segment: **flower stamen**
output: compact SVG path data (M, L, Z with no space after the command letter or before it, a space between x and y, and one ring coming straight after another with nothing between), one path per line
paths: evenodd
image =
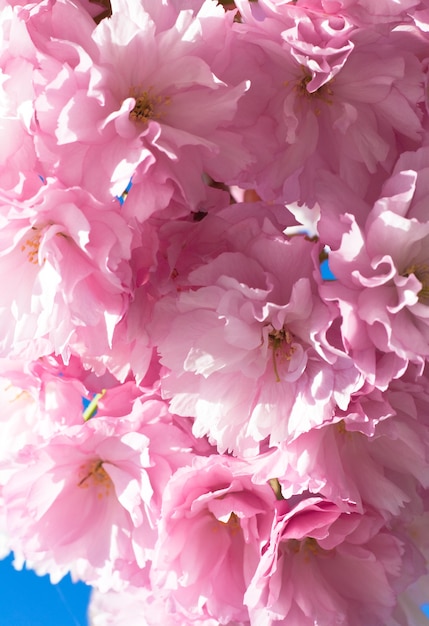
M112 482L110 476L103 467L103 461L98 459L82 465L79 468L79 477L80 479L76 486L87 489L91 485L97 489L97 498L102 500L103 496L109 496L112 486Z
M324 102L325 104L332 105L333 103L332 97L334 93L330 85L333 81L333 79L324 84L314 91L308 91L308 84L312 81L312 76L308 74L306 69L302 67L302 71L304 72L304 76L295 84L295 89L298 95L314 102L316 100ZM318 107L314 111L316 115L320 115L321 111Z
M289 539L287 542L288 551L294 554L302 553L304 557L304 560L308 562L310 559L311 555L318 555L325 552L319 545L316 539L311 537L307 537L301 540L293 539Z
M295 351L295 347L292 345L293 339L293 335L283 326L279 331L273 327L272 331L268 335L269 345L272 350L273 366L277 382L281 382L280 376L278 371L277 360L278 359L290 361Z
M39 261L38 257L41 235L40 230L33 226L31 231L34 231L25 241L21 246L21 251L26 252L28 261L32 264L38 265Z
M419 302L425 304L429 304L429 266L424 263L418 263L410 266L403 272L402 276L407 277L413 274L417 279L421 283L422 287L417 294Z
M166 96L154 95L152 92L153 87L151 86L146 90L141 91L133 87L130 90L130 97L135 98L135 104L129 115L129 120L139 123L146 123L151 120L157 120L163 117L163 112L162 107L171 103L170 97Z
M238 516L233 512L232 512L229 517L228 521L224 522L220 522L225 525L231 533L233 535L237 534L241 529L240 522Z

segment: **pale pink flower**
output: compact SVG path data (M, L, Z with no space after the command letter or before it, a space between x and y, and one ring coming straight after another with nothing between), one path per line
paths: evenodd
M251 87L239 103L236 123L242 130L244 139L255 159L243 172L237 182L242 186L254 188L265 199L279 198L288 193L288 182L291 175L308 166L301 184L301 193L306 194L307 180L321 164L339 176L357 190L363 190L371 184L371 178L381 168L390 169L400 150L419 147L423 133L421 105L424 101L422 64L418 55L410 51L406 41L418 40L419 36L412 30L401 33L382 34L375 29L355 29L346 18L326 15L323 10L315 11L293 3L279 3L251 5L243 0L239 5L244 15L244 23L236 25L238 37L235 67L227 68L232 76L245 74L251 81Z
M214 451L206 442L195 439L191 432L189 419L171 415L166 402L160 399L156 386L142 390L131 381L120 384L108 373L101 378L87 371L73 358L67 367L52 357L36 361L20 373L21 363L1 362L6 388L3 397L9 404L0 425L0 485L4 490L4 505L18 561L25 560L40 573L49 572L55 580L70 570L74 576L106 589L111 587L120 588L127 582L138 585L147 580L146 562L151 559L166 485L176 470L191 463L195 455L209 455ZM82 513L82 518L66 517L73 509ZM26 515L31 517L31 523L26 522Z
M106 369L122 382L132 376L138 383L148 376L152 379L157 378L159 373L159 366L147 328L152 315L153 306L157 296L157 285L151 281L151 273L157 266L158 238L157 231L160 225L147 222L142 226L133 219L128 219L123 210L115 207L118 213L127 225L128 237L132 234L132 243L130 247L130 257L127 262L128 286L123 293L126 305L121 316L113 324L109 345L93 346L91 339L84 339L85 345L92 345L90 350L79 349L79 353L86 366L102 376Z
M39 411L40 407L39 403L41 383L32 375L26 362L18 360L8 361L0 359L0 394L2 409L0 420L0 461L10 460L21 449L30 443L37 443L38 439ZM0 479L0 484L4 482L3 475Z
M10 543L10 538L7 531L6 518L2 497L0 495L0 505L1 503L0 512L0 559L4 559L8 556L11 550Z
M426 177L428 148L423 148L415 154L402 157L392 176L384 186L382 196L375 204L369 215L364 228L357 225L354 215L348 214L339 218L347 230L342 237L340 246L329 253L329 263L336 280L322 286L321 293L327 299L337 301L342 317L341 330L345 347L363 373L373 382L377 383L376 350L388 354L392 353L406 365L409 360L423 364L429 355L429 335L427 298L429 266L429 226L425 216L424 206L428 194Z
M112 420L94 419L81 426L68 427L38 446L27 446L16 456L14 471L3 490L9 532L13 538L13 549L39 568L44 568L51 573L52 578L60 578L69 570L91 584L95 583L106 589L119 584L122 577L127 581L127 567L136 563L143 569L155 537L153 528L145 512L145 506L149 506L153 491L146 470L150 465L148 450L148 438L141 434L130 432L123 434L117 431Z
M42 166L38 160L34 145L34 103L35 93L32 79L34 70L38 63L37 50L29 36L24 19L7 2L0 10L0 172L0 185L3 190L7 189L19 194L22 193L22 187L29 186L34 189L42 184L37 174L42 173Z
M110 591L106 593L100 593L96 588L92 591L89 609L90 626L158 626L161 622L162 626L219 626L219 621L209 617L205 618L200 616L194 619L188 614L186 616L174 610L174 607L167 594L163 594L159 590L153 591L147 587L135 588L131 587L121 592ZM236 623L230 623L226 626L242 626Z
M168 295L155 305L151 334L161 356L161 363L166 367L161 384L164 396L170 399L171 410L180 415L195 417L194 432L197 436L208 435L221 452L229 449L241 454L257 453L259 442L269 437L271 445L276 445L330 419L336 404L346 409L352 392L360 387L360 378L352 362L341 350L326 348L325 336L333 320L331 310L323 304L316 292L313 273L317 271L312 257L316 250L314 245L302 236L289 238L279 231L261 205L252 210L259 210L259 218L244 218L231 224L226 234L228 251L208 255L197 264L192 251L199 251L198 234L194 246L183 248L183 262L179 257L176 264L179 292ZM200 230L203 238L210 225L219 223L221 215L211 220L207 215ZM235 209L223 211L222 218L228 221ZM186 264L190 259L192 271L185 272Z
M427 626L428 618L422 609L422 605L427 604L429 583L429 574L426 574L398 596L398 604L391 619L386 622L386 626Z
M81 185L105 200L122 194L133 177L131 194L139 197L139 220L146 219L153 211L165 208L173 194L192 205L204 195L203 172L219 180L237 170L248 157L240 147L241 137L232 130L231 123L239 100L246 88L246 82L230 87L217 78L211 67L212 59L202 60L200 53L202 45L215 40L220 48L218 31L224 32L223 9L207 0L200 16L188 11L178 12L176 21L167 28L172 9L163 3L163 10L153 12L153 17L161 22L161 29L144 7L127 0L112 2L113 16L102 21L86 41L63 28L60 35L64 61L46 44L37 77L38 96L35 106L38 123L37 148L41 159L67 185ZM57 8L54 4L50 29L34 20L33 29L47 37L57 36L59 18L54 19ZM212 45L208 45L214 56L220 52Z
M54 352L62 355L66 361L72 352L83 355L88 351L91 355L104 354L111 344L114 328L126 311L132 287L129 263L133 234L115 207L108 208L80 189L64 189L49 180L35 196L22 203L2 193L0 210L2 217L0 228L0 267L6 283L0 301L1 306L0 323L2 330L1 351L3 355L25 356L31 359Z

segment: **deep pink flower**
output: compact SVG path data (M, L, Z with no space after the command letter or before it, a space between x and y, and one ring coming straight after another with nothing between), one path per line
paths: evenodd
M363 515L351 511L344 512L331 502L316 497L303 500L281 517L273 526L269 545L262 555L256 572L246 592L245 602L249 608L251 623L260 626L299 624L305 626L343 624L349 626L361 626L366 623L375 626L384 626L396 603L397 584L405 558L411 559L411 553L404 553L405 544L392 532L387 529L379 518L368 513ZM422 572L422 560L409 563L414 570L414 581Z
M411 15L418 28L419 28L425 33L429 32L429 5L427 0L423 0L418 3L414 10L410 12Z
M354 416L345 411L343 419L311 430L292 441L266 453L255 461L255 481L264 483L273 477L277 478L282 495L287 499L307 492L319 494L335 504L341 509L349 508L352 503L358 513L363 513L369 507L387 519L408 519L421 511L424 505L420 491L429 487L429 442L426 423L419 422L399 407L395 396L388 394L392 401L389 414L373 420L373 433L369 435L361 431L362 426L354 421ZM403 391L402 404L412 406L412 395Z
M191 467L179 469L169 482L164 493L158 540L151 573L153 584L170 592L179 609L185 612L191 609L205 611L224 625L233 620L247 620L247 610L243 605L243 598L247 584L256 568L262 546L266 542L273 516L276 500L273 491L268 485L258 486L252 483L250 466L230 457L211 456L206 459L196 459Z

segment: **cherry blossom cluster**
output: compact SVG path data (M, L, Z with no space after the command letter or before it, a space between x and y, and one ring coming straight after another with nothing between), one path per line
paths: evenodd
M90 611L92 626L415 626L424 618L417 607L428 587L429 531L429 0L237 0L233 3L201 0L0 0L0 270L5 285L0 297L0 521L3 553L14 551L16 567L27 566L57 582L68 573L94 587Z

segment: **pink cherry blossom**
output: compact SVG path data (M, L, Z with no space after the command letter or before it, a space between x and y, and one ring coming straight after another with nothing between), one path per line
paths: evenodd
M419 624L429 557L429 308L429 140L428 56L429 0L235 0L139 0L0 0L0 270L3 280L0 302L0 558L13 550L15 567L28 567L57 581L67 573L94 586L90 612L91 626L407 626Z
M385 527L379 518L368 513L362 516L351 511L344 512L329 501L316 497L303 500L279 518L273 526L269 545L262 555L256 572L246 592L245 601L249 608L251 623L261 625L298 623L307 626L322 623L326 625L343 624L358 626L364 623L376 626L384 626L396 603L396 586L405 558L412 558L410 552L405 552L403 540ZM422 574L422 560L414 563L414 580Z
M243 186L255 188L264 199L277 199L288 193L288 179L307 166L300 193L305 195L306 187L314 172L314 161L319 168L321 163L355 188L366 189L380 166L386 170L390 169L398 155L398 148L406 149L419 147L423 131L420 105L425 100L422 88L423 68L418 55L409 50L406 41L420 40L416 32L384 35L374 29L358 30L344 17L328 16L322 8L319 12L292 3L259 3L253 10L244 0L239 5L244 16L243 23L236 26L240 39L237 48L237 63L242 62L239 72L247 71L252 86L239 103L237 122L255 159L237 181ZM230 76L234 77L234 65L230 70Z
M103 589L123 587L127 581L139 585L147 580L146 563L152 556L165 487L175 470L191 463L195 454L206 456L214 451L203 441L198 441L193 437L188 420L170 414L166 403L159 398L156 389L148 390L140 389L131 381L119 385L110 374L99 378L84 371L75 360L63 368L52 357L32 363L32 371L23 375L13 371L11 362L6 372L16 384L5 389L4 398L11 403L7 418L0 426L3 443L0 482L8 513L8 525L14 538L13 548L19 560L27 560L40 573L49 571L53 579L61 578L69 569L73 575ZM72 509L82 511L82 520L67 516ZM24 510L33 517L31 524L25 523ZM32 395L19 389L17 385L25 386L26 390L33 386ZM79 550L80 558L74 561L75 550ZM85 409L81 399L91 403ZM16 438L14 430L24 432ZM70 526L67 530L63 525L68 520Z
M419 170L419 161L426 152L426 148L414 155L415 170L410 169L410 156L406 161L408 170L402 170L402 160L397 164L402 171L396 171L384 187L384 195L375 204L369 215L364 228L359 227L353 215L346 215L340 218L346 229L338 249L332 250L329 256L330 266L337 280L323 286L320 292L328 299L336 299L343 318L341 329L345 346L359 367L374 381L376 349L384 353L393 353L406 364L408 360L423 363L429 354L427 320L426 289L426 270L428 262L427 245L429 233L422 211L424 199L427 195L425 183L417 184L418 179L424 176L425 169Z
M151 589L143 587L137 588L130 588L120 592L110 591L105 593L101 593L95 589L92 593L89 611L91 626L157 626L161 622L165 626L218 626L219 622L211 617L201 617L194 619L175 611L166 594L161 594L158 590L155 594ZM246 626L231 621L227 626Z
M196 459L192 467L179 469L169 482L164 495L160 528L151 575L154 586L168 590L180 610L187 611L188 607L195 607L225 624L235 620L248 620L247 611L243 604L243 598L247 585L256 567L262 546L267 539L276 501L273 490L267 485L259 486L253 484L249 472L251 468L233 458L214 455L204 459Z
M319 494L343 509L353 504L355 510L363 514L368 507L377 512L389 521L392 517L407 519L419 513L424 505L421 496L421 489L428 489L428 449L427 426L406 413L402 407L396 406L396 396L388 394L392 401L390 414L374 421L373 432L370 436L360 431L359 425L350 419L346 411L342 420L313 429L292 441L266 453L255 461L255 481L264 483L275 475L284 498L289 499L306 492ZM411 397L400 398L406 406L411 404Z
M298 0L298 6L303 6L318 10L324 10L329 16L346 16L353 21L354 24L361 26L367 26L373 24L391 23L393 25L407 19L408 13L413 11L419 4L419 0L408 0L397 2L394 0L382 0L376 3L366 0Z
M176 413L195 417L194 432L199 436L208 435L222 453L227 449L243 454L257 451L256 443L270 437L270 445L276 445L330 419L335 405L346 408L352 392L360 386L360 378L351 361L339 350L326 350L324 336L332 322L331 312L316 295L312 274L316 271L312 257L315 251L314 244L299 236L290 238L275 229L267 215L257 236L255 218L238 222L228 230L229 250L207 259L187 275L180 292L165 296L155 307L152 336L161 355L161 363L166 366L161 385L164 396L171 399L171 410ZM211 224L207 216L202 232Z
M12 7L5 3L0 12L0 38L1 42L0 65L1 76L0 81L0 187L21 194L24 187L30 187L34 192L41 184L38 174L42 173L42 166L37 156L34 144L34 105L35 94L32 78L37 62L37 50L30 38L24 21Z
M63 189L50 180L33 198L20 202L2 193L1 203L2 223L0 229L0 263L6 282L1 299L0 323L3 330L1 346L2 354L26 355L32 359L55 352L67 359L72 351L81 354L88 350L93 354L104 353L109 346L115 325L125 313L131 290L131 270L128 264L131 252L132 234L123 218L112 207L110 210L80 189Z
M132 194L139 197L139 219L144 220L155 210L164 209L174 193L179 199L195 204L194 198L204 197L203 172L222 179L248 160L247 153L240 148L241 138L229 129L238 101L247 87L244 80L237 86L228 86L216 77L210 66L198 53L202 41L216 40L216 29L224 29L223 10L207 0L201 18L183 10L168 29L161 10L152 16L161 22L161 30L142 6L124 0L112 4L113 14L109 20L103 20L83 45L74 32L60 29L65 59L61 61L46 44L37 77L38 96L35 106L38 123L37 148L41 159L66 185L83 185L95 195L107 201L112 196L120 196L133 177ZM46 35L57 35L59 20L57 16ZM38 34L42 27L35 19L33 27ZM171 15L169 7L165 7L166 16ZM54 14L60 9L55 5L52 10Z
M142 568L147 558L147 551L153 540L153 531L143 513L144 504L149 502L153 492L145 469L150 464L147 446L148 440L144 435L133 433L115 436L115 429L108 422L98 419L81 426L71 427L36 447L30 446L20 452L16 459L17 469L4 487L4 495L7 512L8 529L13 537L13 549L29 560L50 571L53 578L62 577L68 570L75 571L89 583L97 582L100 587L109 588L117 583L127 563L133 564L137 561ZM139 543L135 541L135 532L144 524L147 545L140 543L143 535L139 532ZM28 525L27 516L31 517L32 523Z

